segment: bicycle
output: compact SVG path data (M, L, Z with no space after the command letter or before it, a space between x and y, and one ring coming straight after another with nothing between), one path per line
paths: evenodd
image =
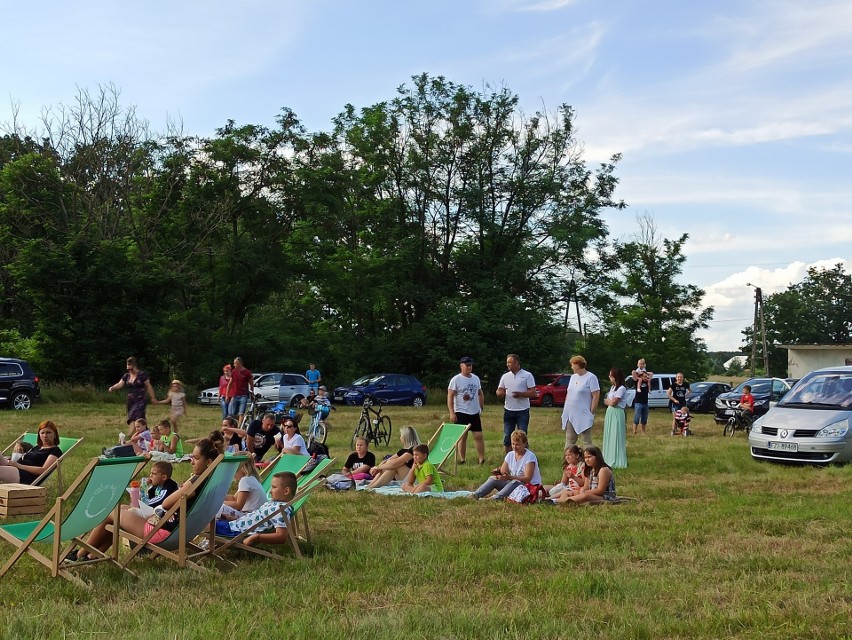
M364 437L369 442L379 445L383 440L385 445L389 445L392 431L392 426L390 417L382 414L382 410L383 402L368 394L364 398L362 410L360 417L352 438L352 447L354 448L355 440L359 437ZM374 408L375 404L379 409Z
M748 411L740 409L736 409L734 414L730 416L724 427L723 432L724 435L731 437L738 431L745 431L747 435L750 431L754 419L751 413Z
M325 444L327 433L327 429L326 420L334 407L326 405L318 405L311 413L311 422L308 429L306 440L306 446L309 448L314 441Z

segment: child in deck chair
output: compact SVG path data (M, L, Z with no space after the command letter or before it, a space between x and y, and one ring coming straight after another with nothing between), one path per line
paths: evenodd
M292 501L297 489L297 479L294 473L288 472L281 472L273 475L270 491L270 499L257 509L238 518L231 519L227 516L216 521L216 534L225 537L235 537L250 529L263 519L279 510L285 504ZM287 541L287 522L280 512L262 524L258 531L246 537L242 542L248 546L254 546L259 543L272 544L280 544ZM288 505L285 510L288 518L292 518L292 510Z
M404 492L411 493L418 493L434 491L437 492L443 492L442 480L436 467L428 460L429 450L428 446L423 443L414 447L413 452L414 464L401 488Z

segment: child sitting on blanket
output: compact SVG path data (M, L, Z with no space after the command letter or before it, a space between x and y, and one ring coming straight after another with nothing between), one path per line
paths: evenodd
M287 514L286 519L279 510L294 498L297 488L297 480L295 474L288 472L281 472L273 475L270 491L270 500L266 502L257 509L238 518L227 516L216 521L216 534L225 537L235 537L253 528L262 520L273 514L276 514L261 525L250 535L243 540L244 545L253 546L259 543L272 544L281 544L287 540L287 522L292 516L292 509L287 505L285 509Z
M414 447L413 452L414 463L406 479L402 485L402 490L407 493L418 493L434 491L437 492L443 492L442 480L436 467L428 460L429 450L428 446L424 444L420 444Z
M355 443L355 452L349 455L342 469L342 474L354 481L361 480L371 480L372 477L369 471L376 463L375 455L368 450L369 446L367 439L363 437L357 437Z
M140 455L148 452L151 448L153 441L153 437L145 419L141 417L134 422L134 432L131 436L129 441L133 448L135 454Z

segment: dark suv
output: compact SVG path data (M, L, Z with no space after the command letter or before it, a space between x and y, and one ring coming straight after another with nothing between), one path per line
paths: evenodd
M31 408L33 400L40 397L39 381L26 361L13 358L0 358L0 405L7 404L16 410L27 410Z
M754 417L756 418L767 413L770 407L775 405L792 387L786 380L777 378L754 378L745 381L732 391L721 394L716 398L715 403L714 419L717 424L724 424L735 413L743 392L743 387L749 384L754 400Z

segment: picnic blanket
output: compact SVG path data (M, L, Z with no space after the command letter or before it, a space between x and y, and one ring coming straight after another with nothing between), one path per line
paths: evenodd
M461 490L461 491L428 492L420 493L407 493L403 491L399 482L395 481L388 485L374 489L368 489L365 481L362 485L355 488L358 490L367 490L381 495L404 496L429 497L448 499L463 498L469 497L474 492Z

